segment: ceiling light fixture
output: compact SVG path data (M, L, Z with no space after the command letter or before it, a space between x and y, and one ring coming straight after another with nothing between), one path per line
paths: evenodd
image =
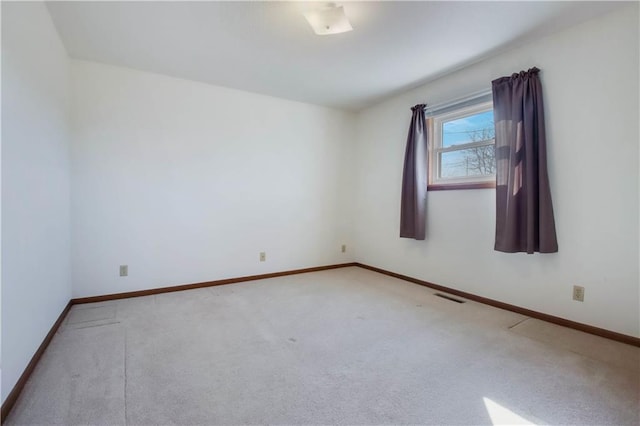
M330 3L325 7L304 13L305 17L317 35L328 35L341 33L351 31L353 29L346 15L345 14L343 6L338 6L334 3Z

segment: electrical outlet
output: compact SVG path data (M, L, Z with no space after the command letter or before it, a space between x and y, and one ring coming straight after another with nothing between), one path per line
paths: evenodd
M344 253L346 252L346 246L344 243L341 247L341 252Z
M128 276L128 265L120 265L119 270L119 275L122 277Z
M266 261L266 252L260 252L260 253L259 257L261 263L262 262Z
M575 285L573 287L573 300L579 301L582 302L584 301L584 294L585 290L584 287Z

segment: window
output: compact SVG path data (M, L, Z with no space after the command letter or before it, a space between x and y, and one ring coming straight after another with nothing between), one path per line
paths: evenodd
M456 189L489 188L495 187L496 164L495 159L495 132L492 101L470 105L447 107L444 112L433 111L430 115L429 122L430 139L429 156L429 190Z

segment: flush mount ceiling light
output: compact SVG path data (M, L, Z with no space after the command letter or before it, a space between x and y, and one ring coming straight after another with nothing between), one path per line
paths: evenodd
M341 33L354 30L344 12L344 8L330 2L327 6L303 14L317 35L328 35Z

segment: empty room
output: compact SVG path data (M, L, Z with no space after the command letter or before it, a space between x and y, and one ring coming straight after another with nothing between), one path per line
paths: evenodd
M488 425L507 424L636 425L640 423L640 6L638 1L397 1L293 2L281 1L1 1L1 420L6 425L102 425L387 424Z

